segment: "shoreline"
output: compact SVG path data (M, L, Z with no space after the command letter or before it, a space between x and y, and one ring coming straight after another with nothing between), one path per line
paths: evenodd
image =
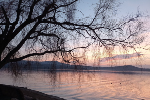
M46 94L39 91L34 90L23 87L14 86L10 85L0 84L0 98L2 96L3 97L16 98L20 96L21 93L21 95L24 99L25 100L67 100L56 96Z
M23 87L19 87L23 94L30 97L35 98L35 100L67 100L56 96L46 94L39 91L28 89Z

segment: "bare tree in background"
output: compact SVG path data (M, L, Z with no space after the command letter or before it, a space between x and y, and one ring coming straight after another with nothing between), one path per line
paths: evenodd
M142 32L143 23L138 20L140 16L138 15L127 20L119 21L121 22L115 20L111 20L116 4L115 0L102 0L96 5L95 10L95 16L92 18L88 18L89 20L77 18L76 19L75 14L78 10L76 9L79 0L6 0L0 2L0 68L1 68L8 63L20 61L24 59L34 57L41 56L47 54L54 54L56 58L59 54L65 62L78 61L78 57L74 53L79 49L84 49L97 42L99 47L103 47L108 51L115 46L121 45L123 48L128 47L134 47L135 44L140 43L140 40L135 39L131 38L136 36ZM74 46L72 41L76 41L77 42ZM143 40L141 37L141 42Z

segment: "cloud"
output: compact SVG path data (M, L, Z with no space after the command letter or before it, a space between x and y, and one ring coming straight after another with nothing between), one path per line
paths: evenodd
M139 57L144 54L141 54L141 52L136 52L138 53L128 54L124 54L118 55L111 57L106 57L101 59L100 62L103 62L113 60L117 60L128 59L136 57Z

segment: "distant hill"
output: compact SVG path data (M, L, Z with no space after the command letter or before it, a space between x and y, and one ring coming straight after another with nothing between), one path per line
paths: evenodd
M150 69L140 68L130 65L123 65L125 66L121 66L111 67L102 67L102 70L107 70L120 71L150 71Z
M24 60L17 63L22 66L23 65L28 66L28 64L30 65L30 69L35 70L70 70L74 69L81 70L103 70L118 71L150 71L150 69L140 68L130 65L119 66L113 67L95 67L89 66L75 65L71 65L63 63L61 63L57 61L43 61L45 62L30 61L29 62ZM9 67L9 64L8 64L4 67ZM25 70L25 67L24 68Z

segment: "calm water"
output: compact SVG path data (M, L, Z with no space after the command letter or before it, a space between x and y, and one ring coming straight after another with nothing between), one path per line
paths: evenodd
M5 84L20 86L26 87L32 89L40 91L47 94L58 96L64 98L68 100L115 100L123 100L121 99L128 100L139 100L143 99L148 100L150 99L150 72L143 72L145 71L137 72L132 72L126 73L116 72L106 71L94 72L88 71L90 72L68 72L58 72L54 73L39 71L32 72L28 73L24 72L22 77L18 78L12 77L11 73L8 73L4 71L0 71L0 83Z

